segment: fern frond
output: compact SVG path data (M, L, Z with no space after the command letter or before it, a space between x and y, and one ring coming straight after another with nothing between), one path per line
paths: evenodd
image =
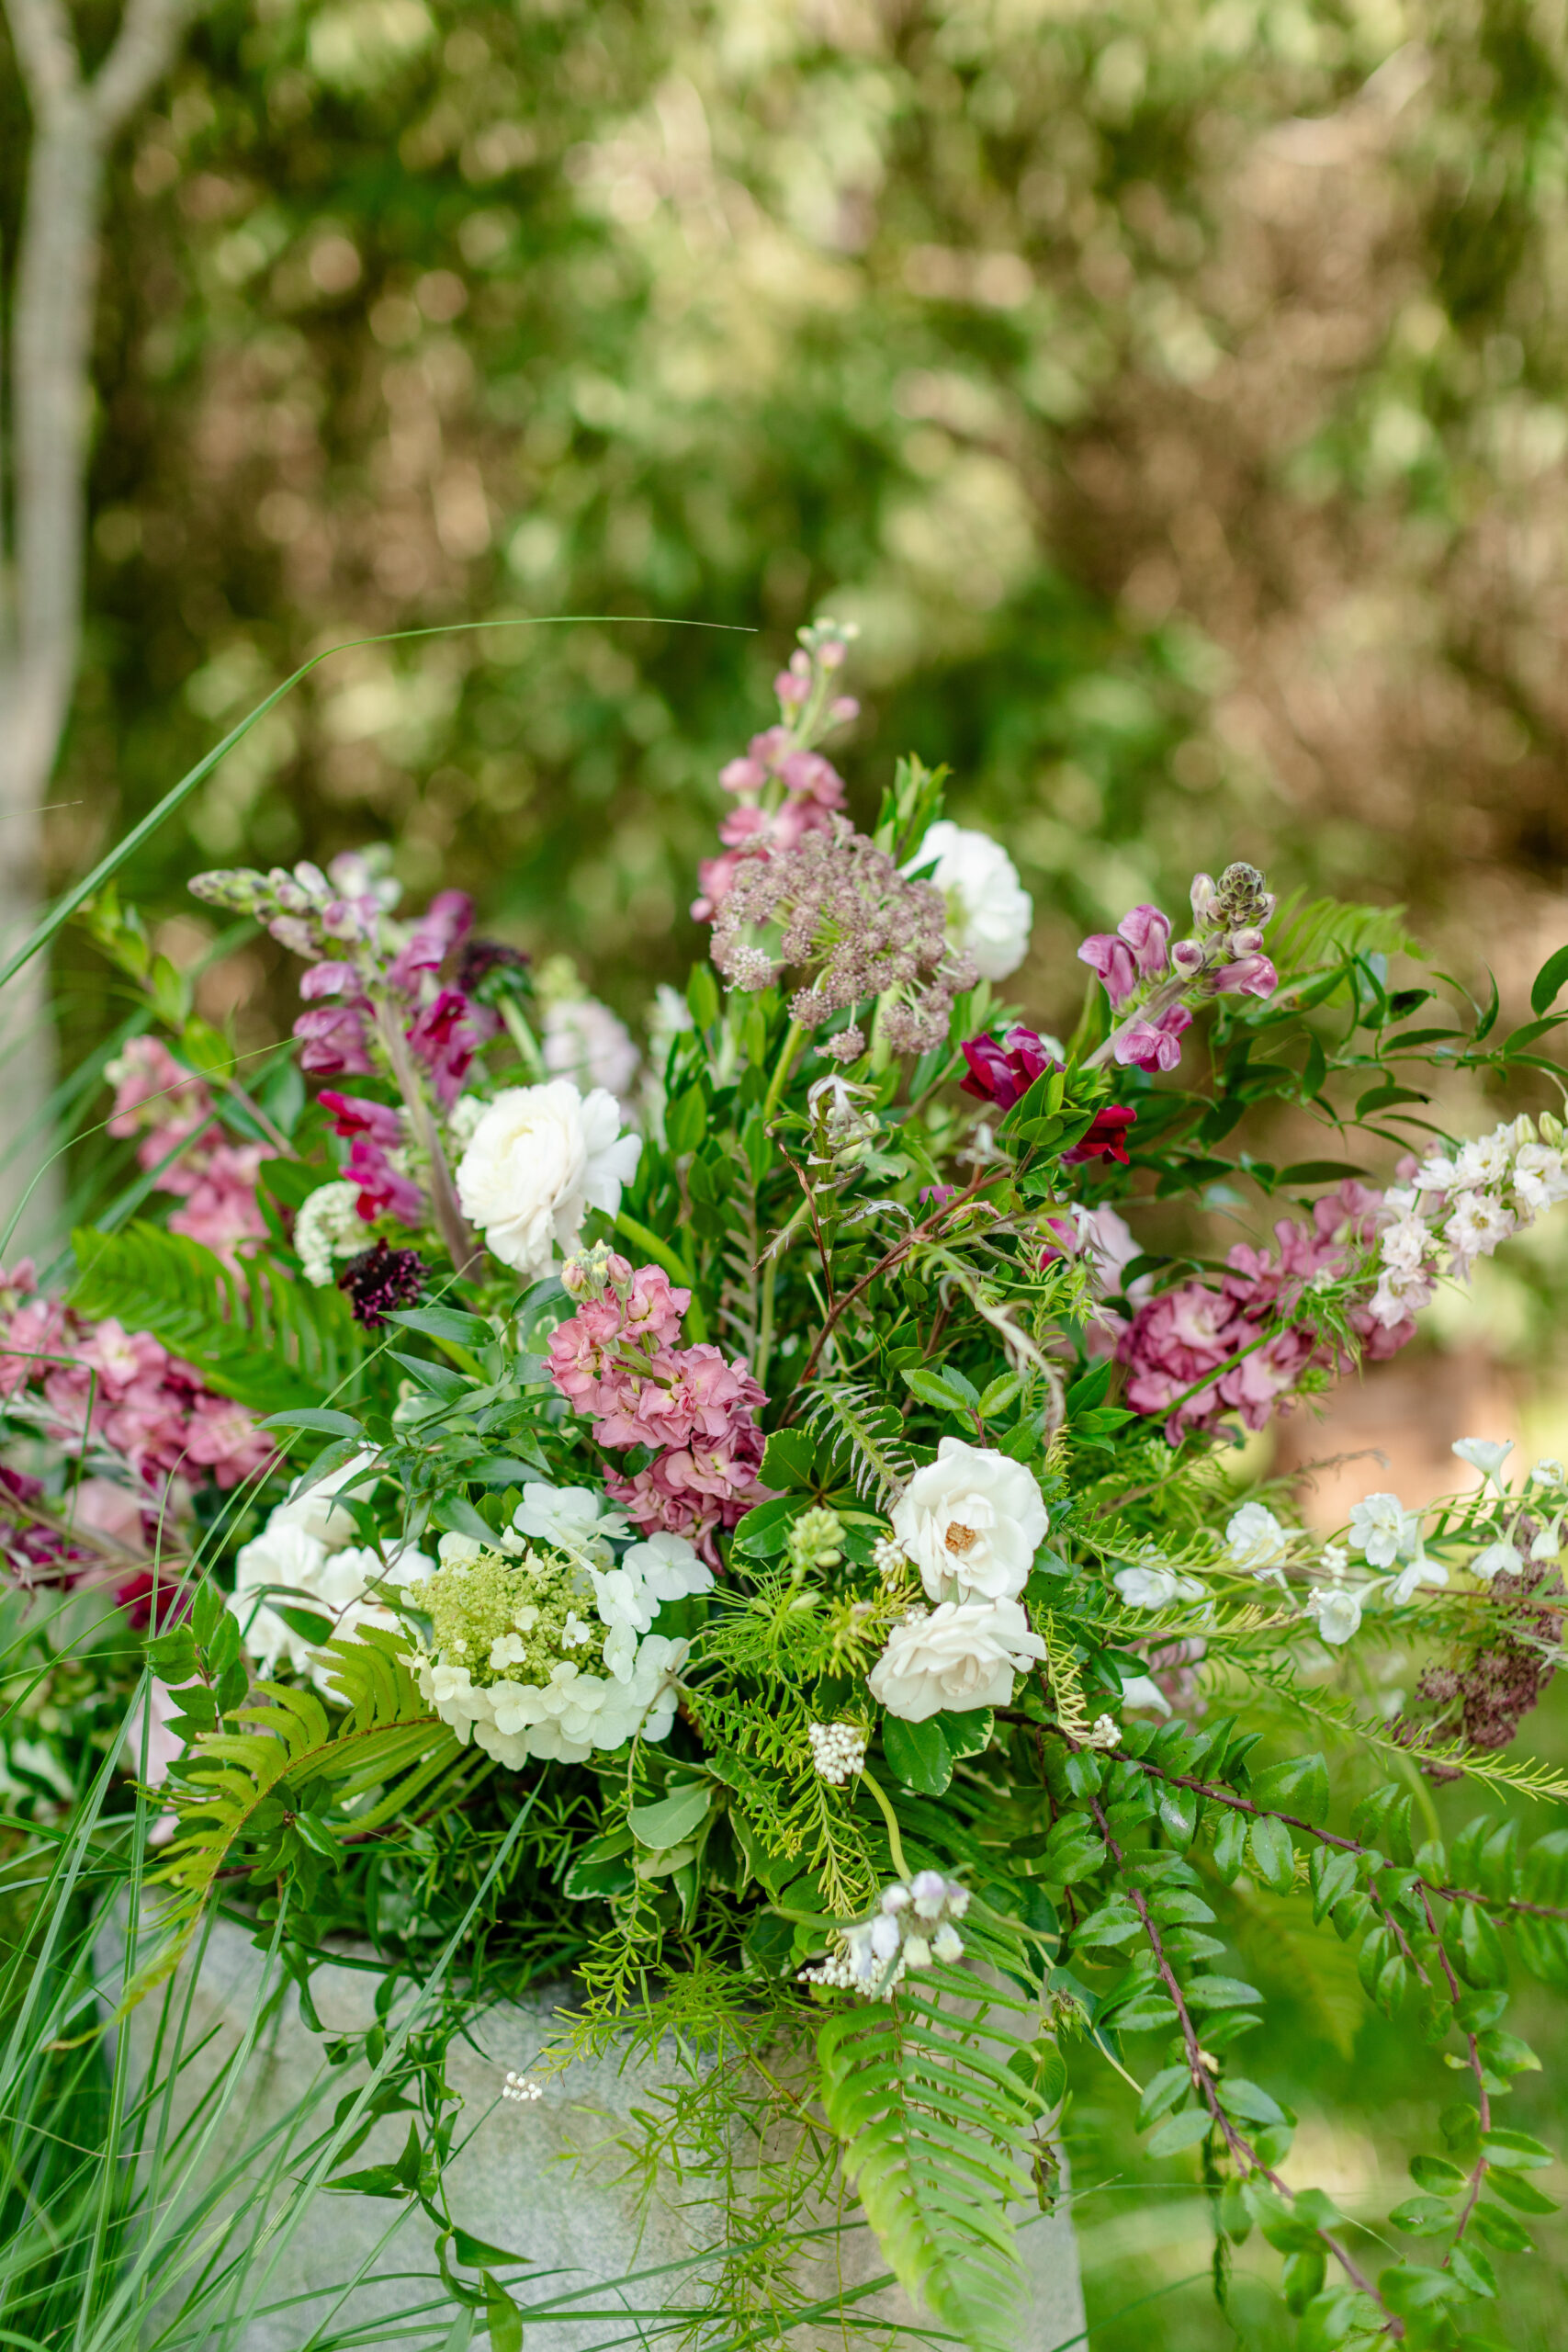
M233 1271L204 1246L152 1224L136 1223L113 1235L81 1228L72 1237L78 1272L67 1303L94 1320L114 1316L127 1329L146 1331L198 1369L208 1386L265 1413L319 1403L349 1382L364 1353L362 1337L340 1292L313 1290L265 1260L251 1261Z
M887 1508L914 1474L915 1465L902 1444L903 1426L898 1412L867 1386L846 1381L819 1382L809 1392L802 1418L819 1442L829 1442L836 1457L841 1457L858 1497Z
M1006 2063L1017 2045L1015 2036L989 2022L991 2001L976 1978L942 1968L922 1973L919 1993L904 1983L886 2003L865 2003L830 2016L818 2032L818 2053L823 2110L842 2148L844 2170L900 2283L974 2352L1006 2352L1024 2337L1028 2290L1005 2208L1031 2194L1027 2139L1043 2103Z
M1548 1762L1533 1758L1511 1759L1499 1754L1477 1751L1461 1740L1424 1740L1417 1744L1397 1740L1382 1724L1358 1713L1353 1703L1322 1691L1303 1690L1290 1680L1288 1665L1239 1656L1234 1665L1297 1712L1334 1729L1348 1740L1377 1749L1404 1765L1433 1763L1456 1770L1483 1786L1537 1798L1568 1799L1568 1778Z
M1415 953L1417 947L1404 926L1402 907L1381 908L1325 899L1308 902L1299 890L1287 899L1278 910L1269 937L1268 951L1280 977L1281 987L1334 964L1340 954Z
M199 1734L185 1764L175 1839L150 1882L171 1891L160 1925L170 1932L126 1992L123 2015L177 1968L220 1876L247 1836L255 1834L257 1810L275 1794L289 1811L289 1800L313 1781L325 1781L333 1792L331 1807L310 1817L319 1832L357 1838L439 1794L449 1804L491 1769L489 1759L464 1752L450 1727L430 1711L409 1668L401 1634L366 1625L355 1638L333 1637L321 1649L333 1695L349 1712L334 1724L316 1693L299 1686L257 1682L251 1701L225 1719L252 1728Z
M1059 1728L1077 1746L1086 1746L1089 1740L1090 1731L1080 1678L1069 1645L1059 1635L1054 1611L1046 1610L1041 1613L1040 1633L1045 1647L1051 1690Z

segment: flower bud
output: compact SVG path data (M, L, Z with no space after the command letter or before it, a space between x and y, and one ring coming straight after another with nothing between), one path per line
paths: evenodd
M1212 926L1217 899L1217 888L1213 877L1205 873L1200 873L1193 877L1190 895L1193 916L1200 925L1205 928Z
M1205 953L1201 942L1189 938L1174 943L1169 952L1172 968L1183 978L1193 978L1202 971L1205 960Z
M834 723L840 724L848 723L859 716L861 707L857 698L851 695L834 697L829 707L829 717Z
M1264 935L1263 931L1256 926L1247 926L1234 931L1230 942L1230 952L1234 957L1246 957L1258 953L1262 947Z

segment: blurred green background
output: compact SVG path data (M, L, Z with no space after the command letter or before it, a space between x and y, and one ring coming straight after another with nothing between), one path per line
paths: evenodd
M1247 855L1280 885L1406 903L1441 967L1495 970L1509 1011L1567 930L1568 24L1548 0L1145 0L1093 8L1066 0L216 0L113 160L99 316L86 657L50 815L51 888L71 880L309 652L364 634L589 613L624 617L342 652L255 730L124 877L183 965L213 935L183 884L201 865L313 857L386 839L415 899L444 883L475 890L489 928L539 953L563 949L625 1013L700 948L685 910L716 817L716 771L772 713L768 683L799 623L824 610L858 622L862 718L835 752L863 809L900 750L953 763L954 812L1003 832L1038 903L1034 950L1016 993L1043 1025L1071 1021L1077 938L1145 896L1179 910L1192 868ZM1452 1437L1506 1428L1568 1453L1567 1246L1549 1222L1318 1425L1288 1425L1276 1464L1378 1445L1348 1476L1420 1497L1450 1483ZM1206 2265L1206 2224L1180 2165L1141 2165L1114 2077L1076 2129L1123 2182L1084 2211L1097 2348L1233 2343L1201 2283L1114 2321L1119 2306ZM1375 2196L1382 2135L1435 2094L1427 2058L1396 2049L1348 1987L1303 1988L1301 2032L1269 2057L1346 2123L1325 2158ZM211 965L200 1002L250 1049L283 1033L295 1009L285 958L263 940ZM93 948L70 934L53 975L67 1066L124 1011ZM28 144L20 80L0 47L0 267L11 267ZM1562 2343L1562 2269L1512 2324L1517 2346ZM81 6L89 59L117 11Z

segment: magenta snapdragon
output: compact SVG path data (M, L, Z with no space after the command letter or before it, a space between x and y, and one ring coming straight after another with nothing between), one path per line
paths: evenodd
M569 1263L569 1285L581 1299L577 1315L558 1328L548 1345L551 1377L575 1410L592 1419L596 1442L614 1451L646 1448L655 1458L632 1474L610 1474L605 1488L646 1531L682 1534L716 1564L715 1530L731 1527L768 1493L758 1478L765 1442L756 1418L766 1398L742 1357L728 1358L710 1343L680 1346L682 1320L691 1297L655 1266L637 1268L615 1253L593 1253Z
M1279 984L1275 967L1261 951L1264 929L1276 905L1256 868L1236 863L1217 882L1204 874L1195 876L1190 892L1196 934L1172 943L1170 919L1154 905L1139 904L1122 918L1115 933L1092 934L1080 944L1077 955L1100 978L1118 1024L1090 1063L1112 1057L1121 1066L1167 1073L1179 1064L1182 1035L1192 1023L1192 1006L1215 995L1243 993L1267 998Z

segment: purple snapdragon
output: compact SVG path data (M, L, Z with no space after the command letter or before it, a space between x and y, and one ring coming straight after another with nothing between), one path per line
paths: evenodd
M1173 943L1171 921L1156 907L1141 903L1122 917L1114 933L1092 934L1077 952L1100 979L1119 1024L1090 1062L1111 1057L1121 1065L1154 1073L1173 1070L1179 1063L1181 1035L1191 1025L1193 1005L1217 994L1245 993L1266 999L1279 984L1274 966L1262 950L1264 932L1276 903L1257 869L1239 862L1228 867L1218 880L1201 873L1190 887L1195 933Z

